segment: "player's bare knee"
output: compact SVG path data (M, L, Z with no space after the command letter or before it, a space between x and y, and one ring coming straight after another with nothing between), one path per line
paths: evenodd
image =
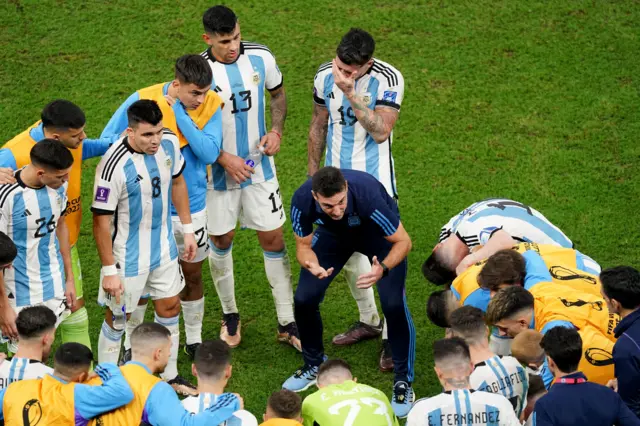
M278 228L278 229L271 231L264 232L260 231L257 232L259 242L263 250L267 251L276 252L280 252L284 250L285 246L282 228Z
M210 235L210 239L216 248L223 250L228 250L231 245L233 241L235 233L235 229L223 235Z
M156 314L160 317L167 318L171 318L179 315L180 311L180 300L178 296L159 300L155 302L155 308Z

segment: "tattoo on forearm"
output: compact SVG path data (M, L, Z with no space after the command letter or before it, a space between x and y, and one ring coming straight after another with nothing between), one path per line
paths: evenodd
M284 129L284 125L286 118L287 112L287 108L286 95L283 91L271 96L271 101L270 105L271 111L271 127L277 130L281 133Z
M326 143L326 137L328 126L328 121L317 115L314 110L314 113L310 127L308 142L308 162L309 172L312 173L318 170L319 166Z
M370 134L375 136L384 135L386 130L384 121L381 116L369 108L359 96L355 96L350 99L352 106L355 110L358 121L365 129Z

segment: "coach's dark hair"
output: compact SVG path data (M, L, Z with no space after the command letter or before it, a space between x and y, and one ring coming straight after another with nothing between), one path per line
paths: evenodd
M222 378L226 368L231 362L231 350L228 344L221 340L208 340L201 343L197 349L194 358L194 363L198 376L208 379L218 380Z
M556 326L547 331L543 337L540 344L548 357L552 359L560 371L564 373L572 373L578 370L578 366L582 356L582 341L581 337L576 329L562 326Z
M20 311L16 320L16 326L20 339L29 339L41 337L46 332L55 328L57 317L51 309L45 306L38 305L34 306L28 307Z
M640 307L640 272L634 268L629 266L618 266L604 270L600 274L600 279L603 291L607 298L615 300L621 304L624 309L635 309Z
M470 352L469 347L463 339L458 337L453 337L444 339L436 340L433 344L433 357L436 364L442 361L455 361L456 358L471 362Z
M74 342L69 342L61 345L57 350L54 357L54 371L67 377L72 377L84 372L88 372L93 361L93 355L91 349L82 344Z
M237 17L231 9L223 5L217 5L208 9L203 16L203 24L205 32L212 34L216 34L225 35L233 32L237 23Z
M348 65L363 65L369 61L373 56L375 49L375 42L372 36L367 32L358 28L351 28L342 38L337 48L336 52L339 59L344 63Z
M468 305L459 308L455 310L450 314L449 319L450 326L455 335L462 338L470 345L480 343L487 338L486 332L487 328L484 317L483 311L473 306Z
M147 350L145 349L155 350L157 346L152 345L157 341L160 342L164 342L171 337L171 332L163 325L153 322L144 322L135 328L131 335L131 347L133 352L139 352Z
M39 167L44 167L55 170L64 170L70 168L73 164L74 161L72 153L60 141L53 139L43 139L37 143L31 148L30 155L30 159L31 163Z
M347 182L339 169L331 166L327 166L322 168L315 173L312 178L312 189L315 193L323 196L324 197L330 197L344 190L345 190Z
M206 87L212 84L213 77L211 68L205 58L199 55L193 54L186 54L177 59L175 66L175 78L185 84L194 84L200 88Z
M13 262L17 255L17 248L15 244L11 239L11 238L4 233L0 231L0 267L6 266Z
M504 284L511 285L522 285L526 274L525 268L526 266L524 257L516 251L511 249L505 249L497 252L487 259L486 263L483 267L478 276L477 281L480 287L493 291L499 290L500 286Z
M41 113L41 119L42 123L45 128L53 128L62 130L75 129L80 129L86 124L86 118L84 112L75 104L67 100L58 99L51 102L45 106Z
M527 394L528 397L534 397L539 394L546 393L546 388L544 384L544 381L540 375L536 374L528 374L529 388Z
M437 326L443 328L449 328L449 318L450 312L448 312L447 300L446 295L451 290L438 290L433 292L432 292L428 298L426 306L426 314L430 321Z
M534 305L534 298L532 294L521 286L511 286L498 291L491 300L487 308L485 319L488 325L494 325L498 322L504 319L509 319L518 313L526 309L533 309Z
M127 111L128 123L129 127L134 128L140 123L147 123L155 126L162 120L163 116L161 109L154 100L145 100L139 100L130 105Z
M277 418L288 419L296 419L300 417L302 406L302 398L296 393L286 389L282 389L273 393L272 393L268 399L267 405Z

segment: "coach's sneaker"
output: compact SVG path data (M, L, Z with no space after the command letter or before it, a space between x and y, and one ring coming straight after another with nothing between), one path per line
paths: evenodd
M174 389L177 394L184 396L194 396L198 395L197 388L187 380L179 375L174 378L166 382Z
M380 371L384 372L388 372L393 371L394 365L392 357L391 346L388 340L384 339L382 342L382 347L379 362L379 367Z
M232 348L239 346L241 339L241 334L240 329L241 325L239 313L232 313L230 314L223 314L222 326L220 332L220 339L224 341Z
M184 348L184 352L192 361L195 357L195 354L197 349L201 344L202 343L196 343L192 344L185 344Z
M298 331L297 326L295 322L292 322L284 326L278 325L277 339L279 342L288 344L292 346L301 353L302 349Z
M313 366L306 364L299 369L290 377L283 384L282 388L295 392L301 392L316 384L319 366ZM323 362L329 358L325 355L323 358Z
M358 321L351 326L345 333L338 334L333 338L332 343L338 346L346 346L354 344L364 340L376 338L381 335L383 327L383 323L381 319L379 326L373 326L360 321Z
M415 398L415 394L411 386L407 382L399 381L394 384L393 395L391 403L392 408L396 416L401 419L406 418L413 404Z
M118 363L118 366L122 366L124 365L132 359L131 349L126 349L123 353L121 358Z

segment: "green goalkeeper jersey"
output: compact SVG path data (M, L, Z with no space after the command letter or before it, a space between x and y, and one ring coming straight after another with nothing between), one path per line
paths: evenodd
M337 425L352 426L400 426L394 414L388 399L384 393L372 387L349 380L341 384L325 386L303 400L302 413L304 421L304 426L312 426L316 425L323 426Z

